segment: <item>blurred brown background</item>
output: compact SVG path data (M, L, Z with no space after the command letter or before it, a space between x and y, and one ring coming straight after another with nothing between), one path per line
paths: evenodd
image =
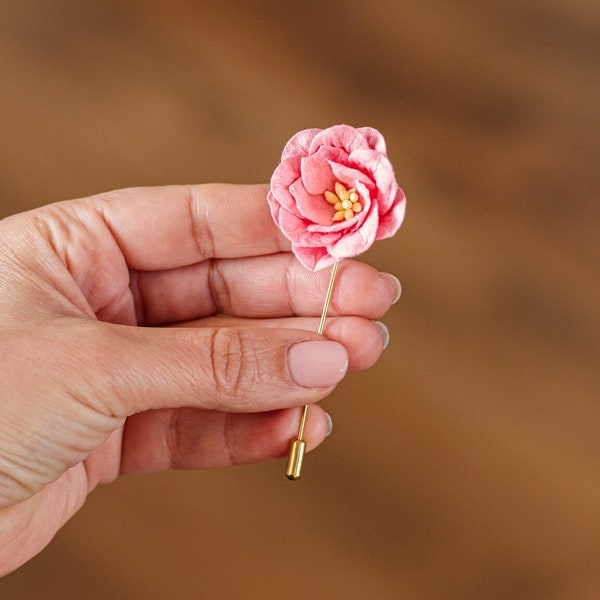
M389 349L371 372L350 376L324 404L334 417L335 434L307 459L301 482L287 482L281 462L250 467L126 478L94 492L86 505L39 557L0 581L1 599L326 599L426 599L600 598L600 359L598 258L599 193L600 5L596 0L447 1L437 0L164 2L135 0L22 2L0 4L0 213L4 215L54 201L126 186L213 181L267 182L285 141L298 129L342 123L377 126L387 137L390 155L408 199L407 221L394 240L378 243L362 259L401 278L404 297L385 319L392 336Z

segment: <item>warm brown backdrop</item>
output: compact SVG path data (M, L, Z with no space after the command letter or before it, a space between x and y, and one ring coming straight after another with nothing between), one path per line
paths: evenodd
M86 505L41 555L0 582L1 600L72 599L407 599L580 599L600 597L599 205L600 4L595 0L446 1L432 0L166 2L134 0L23 1L0 4L0 207L2 215L57 200L130 185L212 181L253 182L268 180L284 142L298 129L341 122L375 126L385 133L393 162L409 200L407 222L393 241L378 243L363 259L401 277L405 295L386 319L393 339L381 362L369 373L350 376L325 403L335 420L335 435L307 460L302 482L285 481L280 463L208 472L185 472L124 479L94 492Z

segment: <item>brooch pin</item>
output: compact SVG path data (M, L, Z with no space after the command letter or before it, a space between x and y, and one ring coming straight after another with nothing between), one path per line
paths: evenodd
M280 162L272 175L268 201L274 221L291 243L294 254L306 268L315 271L331 267L330 280L317 333L322 335L339 265L343 259L353 257L367 250L374 241L391 237L396 233L404 217L406 201L404 193L397 184L393 168L388 158L384 137L376 130L369 127L356 128L346 125L336 125L326 129L306 129L295 134L285 145ZM308 408L307 404L302 411L297 438L291 442L286 476L293 481L300 478L306 443L303 438Z

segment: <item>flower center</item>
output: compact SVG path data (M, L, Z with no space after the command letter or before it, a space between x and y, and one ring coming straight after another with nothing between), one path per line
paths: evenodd
M359 202L360 198L355 188L347 189L341 182L335 182L335 192L325 190L324 194L326 201L334 207L335 212L332 218L334 222L350 219L363 210L363 205Z

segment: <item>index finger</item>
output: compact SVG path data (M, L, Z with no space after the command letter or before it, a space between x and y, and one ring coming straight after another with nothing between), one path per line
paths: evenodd
M157 270L185 266L211 258L234 258L269 254L290 250L290 244L272 220L267 201L268 185L201 184L201 185L130 188L94 196L89 200L101 214L130 268L144 270Z

